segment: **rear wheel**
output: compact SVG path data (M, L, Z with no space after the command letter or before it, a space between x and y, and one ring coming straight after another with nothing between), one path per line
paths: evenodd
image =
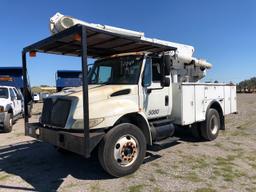
M217 110L210 108L206 116L206 120L201 124L201 129L202 137L206 140L210 141L216 139L218 135L220 127L220 116Z
M3 130L5 133L8 133L12 131L13 123L13 117L12 113L7 113L6 117L4 121Z
M112 129L107 133L102 141L99 146L98 153L98 157L101 165L106 172L115 177L121 177L130 174L134 172L139 168L143 161L145 156L146 150L146 140L143 133L139 128L132 124L126 123L118 125Z

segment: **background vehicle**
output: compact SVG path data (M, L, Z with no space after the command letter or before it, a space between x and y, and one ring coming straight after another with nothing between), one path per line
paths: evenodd
M22 67L0 67L0 85L7 86L11 86L21 90L22 94L24 90L23 81ZM27 80L28 84L26 89L27 93L27 98L29 106L28 108L29 110L29 116L31 116L32 106L33 108L33 102L31 89L30 85L29 80ZM28 79L28 76L27 78Z
M17 120L17 118L21 117L23 112L23 97L20 91L18 91L15 87L5 86L0 86L0 125L2 125L3 131L7 133L12 131L12 127L15 120Z
M224 115L236 112L236 89L234 85L213 83L202 83L198 82L206 75L206 70L211 68L211 64L204 60L200 60L193 57L194 47L145 37L143 33L108 26L86 23L57 13L51 20L51 30L55 35L24 48L23 52L23 59L28 52L34 53L39 52L61 54L82 57L82 87L74 88L68 93L61 92L45 99L41 118L39 123L29 123L25 117L25 128L26 134L67 150L89 157L91 152L98 146L98 158L105 171L116 177L127 175L137 170L143 161L147 150L147 146L162 146L176 141L173 135L176 128L182 126L190 128L202 139L210 141L216 139L220 130L225 128ZM98 58L94 64L88 76L87 74L87 55ZM22 67L26 68L26 62L24 58Z
M63 88L68 87L77 87L81 86L81 80L80 75L81 77L81 71L73 70L58 70L56 73L56 86L57 92L61 91Z
M40 94L38 93L33 93L33 101L36 103L40 101Z

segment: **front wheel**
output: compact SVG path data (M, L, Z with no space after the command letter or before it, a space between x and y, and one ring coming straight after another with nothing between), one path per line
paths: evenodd
M106 172L115 177L121 177L130 174L134 172L139 168L143 161L146 153L146 140L144 135L140 129L134 125L129 123L125 123L118 125L109 131L101 142L98 149L98 157L101 165Z
M13 117L12 113L7 113L7 114L4 121L3 130L5 133L8 133L12 131L13 123Z
M211 141L217 138L220 128L220 116L217 110L212 108L207 112L206 119L201 125L201 130L202 136L205 140L210 141Z

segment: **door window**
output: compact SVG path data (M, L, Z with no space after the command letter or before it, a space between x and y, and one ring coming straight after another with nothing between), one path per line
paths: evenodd
M16 97L16 95L14 91L12 90L14 89L9 89L10 91L10 95L11 99L15 99Z
M111 77L111 75L112 67L108 66L100 66L99 70L99 74L98 81L101 85L101 83L106 83L110 81Z
M20 100L22 99L22 97L20 93L15 89L13 89L16 95L17 95L17 99Z
M160 82L161 80L161 59L159 58L153 58L152 61L152 68L153 78L152 76L153 82Z

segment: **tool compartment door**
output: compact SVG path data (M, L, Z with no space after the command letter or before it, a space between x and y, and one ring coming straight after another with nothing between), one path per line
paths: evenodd
M193 85L182 85L182 125L186 125L191 124L195 122L195 86Z
M224 113L225 115L230 113L231 111L231 91L230 86L224 86L224 92L225 96L224 101L225 106L224 109Z
M230 101L231 105L230 107L231 109L231 113L233 113L237 112L237 101L236 90L236 86L230 86L230 95L231 103Z

